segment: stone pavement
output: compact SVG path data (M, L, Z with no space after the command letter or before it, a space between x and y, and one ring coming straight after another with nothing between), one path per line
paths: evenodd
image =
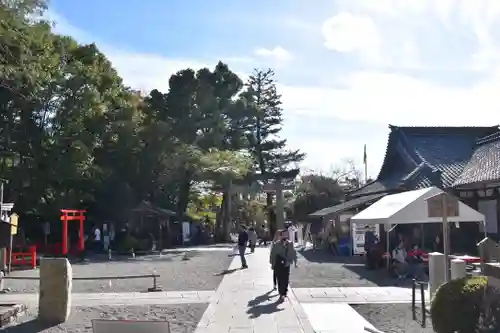
M277 304L277 292L271 292L272 284L272 273L269 263L269 248L256 248L255 253L246 255L249 268L241 270L239 257L235 258L223 279L216 293L198 325L195 333L220 333L225 332L252 333L256 332L277 333L314 333L305 313L294 296L293 292L289 292L289 299L282 304Z
M359 304L379 304L408 303L412 302L412 292L411 288L393 287L335 287L333 288L295 288L294 293L298 301L301 302L336 303ZM420 301L420 292L418 289L416 297L418 303Z
M143 305L158 305L181 304L209 303L215 294L215 291L169 291L167 292L158 292L142 293L138 292L118 293L76 293L72 294L72 306L127 306L132 305L136 306ZM29 305L38 305L38 294L0 294L0 303L7 304L14 304L21 303Z
M316 333L365 333L365 327L373 330L376 328L371 323L366 320L348 304L344 303L303 303L303 307L308 316L308 317L314 328Z

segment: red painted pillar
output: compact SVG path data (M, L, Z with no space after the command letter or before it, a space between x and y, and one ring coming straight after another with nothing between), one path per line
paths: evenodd
M68 251L68 228L67 213L65 212L63 212L63 216L61 217L62 223L62 256L67 255Z
M84 220L85 218L82 211L80 211L79 214L79 251L82 252L83 252L85 247L84 234Z

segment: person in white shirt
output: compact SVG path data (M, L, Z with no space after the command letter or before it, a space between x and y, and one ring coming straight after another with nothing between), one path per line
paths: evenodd
M399 279L404 279L406 276L408 269L407 257L407 253L404 247L404 243L400 241L400 243L392 252L392 259L396 274L397 274Z
M94 227L93 230L93 235L94 251L96 252L100 252L102 248L101 235L101 231L98 227Z

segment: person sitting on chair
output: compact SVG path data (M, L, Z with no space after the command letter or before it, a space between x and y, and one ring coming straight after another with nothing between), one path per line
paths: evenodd
M409 272L412 277L416 279L420 279L424 274L425 269L424 268L424 261L422 257L423 252L419 247L418 245L414 245L412 250L409 254L408 262L409 264L408 269L409 267Z
M404 243L400 242L398 246L392 251L392 259L394 268L396 273L398 277L398 279L404 279L406 276L408 269L408 264L406 260L407 258L407 253L404 247Z

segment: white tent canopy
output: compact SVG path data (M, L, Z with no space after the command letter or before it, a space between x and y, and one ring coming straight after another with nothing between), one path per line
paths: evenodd
M441 217L433 218L428 217L428 212L427 199L428 199L444 192L440 189L435 187L428 188L405 192L386 196L351 218L351 222L363 224L383 224L387 225L404 224L439 223L443 221ZM456 223L457 222L479 222L484 223L485 219L484 215L473 209L462 202L458 200L458 216L454 217L448 217L448 222Z

